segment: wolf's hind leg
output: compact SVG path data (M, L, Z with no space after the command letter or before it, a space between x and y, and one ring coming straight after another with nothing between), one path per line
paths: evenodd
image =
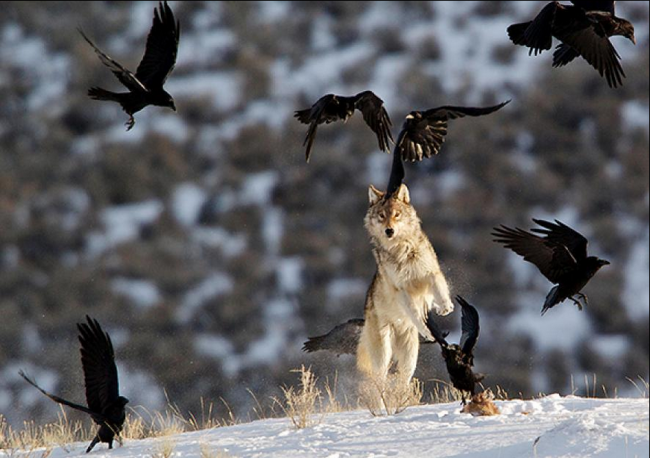
M383 379L387 376L392 357L390 337L390 332L386 329L379 329L375 319L368 319L363 329L357 351L357 367L360 372L367 377Z
M416 369L419 350L419 334L417 329L413 327L395 337L394 359L396 360L398 374L403 381L403 383L409 383L411 380Z

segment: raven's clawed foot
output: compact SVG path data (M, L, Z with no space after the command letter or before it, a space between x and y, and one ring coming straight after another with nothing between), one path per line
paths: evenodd
M587 295L583 294L584 293L580 293L579 292L578 297L583 300L585 308L589 303Z
M577 300L574 296L570 298L578 308L580 310L578 311L583 311L584 307L588 306L588 298L585 294L581 293L580 293L578 294L577 295L578 299ZM584 301L584 306L583 304L580 300Z
M570 297L570 300L577 306L580 311L582 311L583 307L581 303L576 299L574 297Z
M127 126L127 131L129 131L133 128L135 124L135 120L133 116L130 116L129 120L126 122L125 123L126 128Z

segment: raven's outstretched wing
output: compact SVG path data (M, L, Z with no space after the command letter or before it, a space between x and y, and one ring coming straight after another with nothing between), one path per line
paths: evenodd
M605 76L609 86L615 88L621 85L625 74L620 61L620 56L611 43L605 31L600 30L601 26L599 24L593 25L588 21L584 27L564 27L556 29L556 37L571 48L580 55L593 67L598 71L601 76ZM586 13L587 16L601 13Z
M580 56L580 54L568 45L561 43L556 48L553 54L553 61L552 65L555 69L566 65L571 62L576 58Z
M385 152L390 153L390 146L389 142L394 142L391 131L392 123L384 106L384 102L371 91L365 91L354 96L355 104L355 108L361 111L364 120L377 136L379 148Z
M104 331L96 320L86 316L87 322L78 324L81 358L84 374L87 402L90 409L97 412L103 412L105 408L113 404L119 396L119 386L117 369L114 358L114 352L110 336Z
M318 125L324 123L330 123L342 119L344 120L348 118L339 116L340 110L339 106L343 103L348 101L333 94L332 94L327 94L321 98L308 109L296 111L294 115L302 124L309 124L309 128L302 146L306 146L306 161L309 163Z
M550 50L552 46L553 30L553 26L557 12L563 7L556 2L551 2L544 7L534 20L525 23L515 24L508 27L507 32L513 44L529 47L529 54L537 55L546 50Z
M337 326L328 333L322 336L312 337L304 344L303 351L310 353L323 350L334 352L338 356L346 354L356 354L358 344L365 321L362 319L354 319Z
M174 67L176 62L179 42L180 25L166 1L160 2L158 8L154 10L154 16L153 23L148 36L144 55L136 71L136 76L147 88L161 88Z
M132 92L146 92L148 90L138 78L130 71L100 50L84 33L81 29L77 29L82 36L93 48L103 64L107 66L123 85Z
M478 310L460 296L456 296L456 300L462 309L462 333L460 343L463 353L472 360L473 350L478 340L480 330Z
M548 242L553 245L563 245L567 247L575 259L579 262L587 259L588 245L588 240L581 234L561 222L557 220L553 223L544 220L536 219L532 220L545 229L533 228L532 232L545 235Z
M420 161L425 158L438 154L447 134L448 121L468 116L476 117L493 113L506 105L511 101L507 101L498 105L484 108L444 106L428 110L424 112L412 112L406 118L396 144L396 150L405 161Z
M567 246L560 244L547 242L547 240L518 228L513 229L502 225L500 228L495 228L492 235L496 237L494 241L502 244L521 256L527 261L537 266L541 273L550 281L554 283L559 283L562 277L577 268L577 262Z
M397 192L403 182L405 175L404 164L403 166L402 158L398 151L397 146L394 150L393 160L390 174L389 181L387 188L386 197L391 196L396 192Z
M445 347L450 346L446 340L447 334L442 332L440 328L436 322L434 318L436 314L432 309L428 315L426 323L427 327L434 338L436 342L437 342L442 346L440 347Z
M86 407L66 400L58 396L52 394L46 391L36 384L36 382L27 376L24 371L20 370L19 375L26 381L37 389L46 396L55 402L89 414L90 414L95 422L99 423L105 419L100 413L92 410Z

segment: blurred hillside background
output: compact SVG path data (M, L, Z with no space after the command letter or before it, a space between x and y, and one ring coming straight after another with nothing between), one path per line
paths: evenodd
M585 374L614 394L638 396L628 378L649 377L649 289L648 2L618 1L618 14L635 23L639 44L613 37L627 76L623 87L614 91L582 59L563 69L552 70L550 52L536 58L508 42L506 26L532 18L545 3L502 1L426 2L170 2L182 25L178 65L166 84L178 107L178 113L154 107L137 114L135 129L125 132L126 115L114 104L95 102L86 97L88 87L122 88L75 29L81 26L99 47L133 71L140 60L156 2L3 2L0 14L0 412L17 426L22 420L52 421L59 408L17 377L21 367L45 387L78 402L84 399L75 324L90 313L111 333L116 347L123 395L152 411L166 407L165 394L184 411L200 412L200 399L225 400L242 419L256 406L249 390L266 406L282 385L297 382L291 370L309 364L320 378L354 375L354 358L301 354L302 341L350 318L362 316L365 291L376 269L363 224L369 183L385 188L392 158L378 151L375 137L358 114L347 123L320 128L311 164L305 165L302 142L307 129L291 117L329 91L348 96L369 88L384 99L396 133L408 111L450 104L492 104L512 98L506 109L485 118L453 121L441 155L416 166L407 165L407 185L453 289L478 307L483 321L476 362L489 387L499 385L512 395L560 392L585 394ZM543 299L551 286L533 267L491 241L490 228L503 223L530 229L533 218L558 218L588 236L592 252L613 262L588 285L589 306L582 314L568 302L539 317ZM423 349L417 375L421 380L448 379L437 346ZM456 312L442 323L457 338L461 319Z

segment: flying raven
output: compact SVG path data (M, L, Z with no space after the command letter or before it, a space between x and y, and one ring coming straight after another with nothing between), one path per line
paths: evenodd
M129 115L129 119L125 124L128 130L132 129L135 123L134 114L149 105L168 107L176 111L174 98L162 88L165 82L175 65L179 41L180 26L167 2L160 2L158 9L154 9L154 16L153 23L148 36L144 55L136 71L135 75L103 52L80 30L79 31L85 40L92 46L102 62L109 68L117 78L129 91L125 93L116 93L97 87L93 87L87 92L92 99L113 101L119 103L124 111Z
M87 322L78 324L81 358L85 382L87 407L71 402L49 393L41 388L22 371L18 372L25 380L55 402L89 414L100 427L96 435L87 449L86 453L90 452L98 442L106 442L111 450L114 437L120 433L126 418L125 409L128 399L119 395L119 388L117 368L115 363L113 346L109 335L104 331L96 320L86 316Z
M619 61L620 57L608 38L619 34L636 44L633 24L628 21L615 15L615 1L586 0L580 1L571 1L572 5L563 5L556 1L546 5L533 21L512 25L506 30L514 44L530 48L530 54L538 54L545 50L551 50L553 36L561 42L553 54L553 67L559 67L566 65L580 55L605 78L609 86L615 88L621 85L625 74Z
M547 295L542 311L542 316L551 308L569 298L582 310L582 304L574 296L584 300L586 306L588 302L587 296L580 292L593 276L604 266L611 264L607 261L587 254L588 242L586 238L574 230L557 220L554 223L537 219L532 220L544 229L534 228L532 232L544 235L544 238L518 228L512 229L503 225L499 228L495 228L492 235L496 237L494 241L502 244L521 256L527 261L537 266L540 271L548 280L557 285Z
M448 121L467 116L475 117L490 114L500 109L509 103L508 101L498 105L484 108L444 106L423 111L413 111L406 116L395 146L395 154L399 155L402 160L414 162L423 160L439 153L446 136L448 127Z
M351 97L346 97L332 94L328 94L322 97L308 109L296 111L294 115L302 124L310 124L304 143L306 150L306 161L309 162L318 124L327 124L341 120L345 122L354 114L355 109L361 111L364 120L377 136L379 148L388 153L390 152L389 141L394 142L390 129L392 124L383 104L384 102L371 91L365 91Z
M302 350L308 353L312 353L318 351L329 351L334 353L338 356L345 355L355 355L363 327L365 323L365 319L352 319L347 322L336 326L330 331L322 336L312 337L305 343ZM431 344L431 341L421 338L420 344Z
M441 331L434 318L436 314L430 311L427 322L427 326L435 339L440 345L452 385L462 393L462 403L466 404L465 392L470 393L470 400L475 394L475 385L483 380L485 376L481 374L475 374L472 370L474 362L473 350L478 340L480 328L478 311L461 297L457 295L456 300L462 309L462 334L460 344L449 344L446 340L447 335Z
M303 351L310 353L316 351L327 350L336 353L338 356L346 354L352 355L356 353L357 348L362 330L365 323L364 319L352 319L345 323L337 326L325 335L310 338L304 345Z
M428 158L439 153L447 133L447 123L449 119L455 119L467 116L480 116L492 113L506 105L511 101L507 101L498 105L484 108L462 107L445 106L432 109L422 112L413 110L406 118L394 149L394 154L386 196L390 196L398 190L403 182L405 173L403 161L415 162Z

